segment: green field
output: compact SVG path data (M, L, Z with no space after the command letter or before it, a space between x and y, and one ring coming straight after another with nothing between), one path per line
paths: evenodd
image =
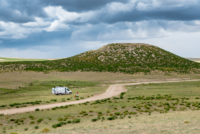
M103 86L103 87L96 82L80 81L66 81L62 80L56 81L57 80L53 80L49 81L36 81L28 83L23 87L18 87L18 89L12 89L0 88L0 94L1 98L0 99L0 109L17 108L30 106L35 105L63 102L70 101L75 101L74 95L78 92L79 92L81 97L79 98L82 99L87 98L93 96L93 95L103 93L107 88L107 86ZM67 87L73 92L72 95L62 95L62 96L51 94L52 87L56 86L54 85L61 86L65 86Z
M145 133L175 133L188 133L197 133L199 129L189 129L191 125L194 128L198 128L199 116L198 111L200 108L200 82L179 82L177 83L149 84L145 84L133 86L127 86L128 91L124 94L112 98L75 105L71 105L64 107L59 107L52 109L13 115L4 116L0 116L0 127L1 133L41 133L46 128L51 133L103 133ZM98 87L98 83L78 82L77 85L72 82L71 83L77 86L78 84L77 90L82 88L85 85L93 87ZM42 85L42 83L35 84L36 87ZM51 88L51 83L45 82ZM14 95L21 95L17 91ZM58 96L61 100L64 96ZM103 90L99 88L95 91ZM80 119L80 123L75 119ZM91 90L87 90L86 92L91 92ZM67 81L61 81L65 83ZM176 125L176 128L172 127ZM153 129L153 124L155 128ZM193 116L189 115L193 114Z
M10 58L4 57L0 57L0 62L11 62L24 61L46 61L49 59L34 59L20 58Z

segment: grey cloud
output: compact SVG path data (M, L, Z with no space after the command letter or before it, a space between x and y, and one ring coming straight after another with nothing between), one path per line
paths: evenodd
M43 10L43 6L45 5L41 5L41 3L37 0L33 1L25 0L21 1L23 0L0 0L0 20L7 22L7 21L11 22L22 23L28 22L35 21L34 17L38 16L39 17L46 17L46 13Z
M126 3L130 0L43 0L40 2L46 5L57 6L61 6L65 9L72 12L81 12L91 10L97 10L101 8L107 4L113 2L117 2Z

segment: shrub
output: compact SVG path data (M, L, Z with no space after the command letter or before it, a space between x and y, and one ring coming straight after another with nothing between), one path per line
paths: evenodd
M56 99L52 99L49 101L53 101L56 102L58 100Z
M116 112L113 114L117 115L121 115L121 113L120 112Z
M46 128L42 130L42 133L45 133L51 131L47 128Z
M56 108L52 108L52 110L56 110Z
M28 128L23 129L26 131L28 131Z
M36 129L37 129L40 127L38 126L33 127Z
M99 118L96 118L92 119L92 122L96 122L98 119Z
M128 116L128 118L131 118L131 116Z
M41 118L37 120L37 123L39 123L43 121L43 119Z
M185 121L184 123L189 123L189 121Z
M68 123L66 122L60 122L51 126L54 128L61 127L62 125L66 125Z
M80 123L80 119L75 119L71 122L76 123Z
M15 119L10 119L10 121L15 121Z
M28 117L33 120L34 118L35 120L35 117L31 115Z
M35 121L31 121L30 124L35 124Z
M73 122L69 120L69 121L66 122L69 123L69 124Z
M41 110L37 108L36 110L35 108L35 111L39 111Z
M109 120L115 120L115 116L111 116L111 117L106 118Z
M133 106L133 108L137 108L137 106Z
M56 120L60 121L63 121L63 118L60 117Z

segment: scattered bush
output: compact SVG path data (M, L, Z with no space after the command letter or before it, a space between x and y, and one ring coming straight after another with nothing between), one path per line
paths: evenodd
M96 122L98 119L99 118L96 118L92 119L92 122Z
M45 133L51 131L47 128L46 128L42 130L42 133Z
M30 124L35 124L35 121L31 121Z
M112 117L108 117L107 120L115 120L116 117L114 116L110 116Z
M189 121L185 121L184 123L189 123Z
M75 119L71 122L76 123L80 123L81 120L79 119Z
M23 129L26 131L28 131L28 128Z
M37 123L40 123L44 120L41 118L37 120Z
M36 110L35 108L35 111L39 111L41 110L37 108Z
M34 129L38 129L39 127L40 126L35 126Z

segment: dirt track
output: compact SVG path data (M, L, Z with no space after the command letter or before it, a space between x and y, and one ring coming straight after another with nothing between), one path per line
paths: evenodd
M175 82L192 81L200 81L200 80L180 80L178 81L158 81L146 82L132 83L118 84L110 85L108 89L107 89L105 93L98 95L96 95L92 97L82 100L75 101L69 102L56 103L52 104L42 105L33 106L22 108L8 109L4 110L0 110L0 114L4 114L5 115L21 113L33 111L35 111L36 108L43 109L49 109L55 107L63 106L72 104L76 104L83 103L89 101L101 100L102 99L108 98L119 95L122 92L126 92L127 90L123 87L126 85L137 85L141 84L156 83L160 83Z

